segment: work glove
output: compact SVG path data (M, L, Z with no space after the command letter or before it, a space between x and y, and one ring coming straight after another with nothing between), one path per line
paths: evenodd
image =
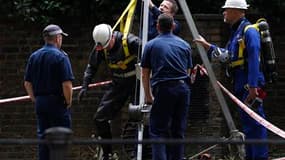
M81 102L82 98L87 95L87 89L83 88L82 88L78 94L77 98L78 102Z

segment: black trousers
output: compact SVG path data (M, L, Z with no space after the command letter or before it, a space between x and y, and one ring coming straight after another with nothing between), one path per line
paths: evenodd
M111 120L119 113L122 108L126 103L128 99L130 99L132 103L137 103L139 99L139 85L140 85L139 81L136 81L136 76L131 76L133 77L125 78L114 78L110 87L106 92L101 100L100 104L94 116L94 120L95 122L97 135L104 139L111 139L112 137L111 128L109 122L109 120ZM101 146L103 147L104 156L106 156L110 153L112 153L112 149L111 145L105 145Z

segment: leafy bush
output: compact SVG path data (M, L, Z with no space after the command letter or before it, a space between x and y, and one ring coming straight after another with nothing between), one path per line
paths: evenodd
M15 11L11 14L14 16L18 16L23 17L25 21L29 21L33 22L44 23L44 24L49 23L49 22L57 17L57 14L63 14L66 10L70 8L70 6L66 4L64 4L60 1L52 0L14 0L13 3L13 7Z
M118 15L120 15L127 5L130 0L85 0L81 1L75 0L13 0L9 1L5 0L0 0L1 5L0 8L0 12L4 17L8 15L11 16L17 16L21 17L26 21L41 23L45 24L55 20L71 18L75 21L76 17L79 21L88 22L94 23L95 20L97 24L103 21L107 23L116 19ZM266 15L272 15L281 17L284 13L285 1L277 0L258 0L260 1L252 0L246 0L251 6L249 12L251 12ZM186 0L190 9L193 14L198 13L211 13L216 14L222 13L221 5L222 6L226 0L201 0L197 1L193 0ZM152 0L156 5L160 4L162 0ZM139 4L142 0L138 0Z

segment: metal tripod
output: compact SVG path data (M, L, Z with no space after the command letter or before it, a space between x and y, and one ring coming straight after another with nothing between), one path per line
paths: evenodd
M208 72L209 78L222 109L228 127L230 131L230 138L234 140L244 140L244 136L243 133L239 132L236 127L233 120L225 100L221 91L217 83L217 80L215 75L213 71L204 48L200 45L198 43L197 47L201 58ZM199 35L188 6L185 0L176 0L178 1L183 12L183 14L186 20L193 37L193 39L197 39ZM144 45L145 45L147 41L148 23L149 4L149 0L142 0L144 4L143 7L143 24L144 24L142 28L142 52L140 53L143 53ZM144 120L142 120L138 126L138 137L137 137L139 141L143 140ZM239 145L237 146L239 157L240 159L244 159L245 155L244 145ZM140 96L139 103L141 106L144 102L144 94L142 84L142 82L140 82ZM137 148L137 160L141 160L142 158L142 145L138 143ZM143 107L139 106L136 106L135 108L140 110L139 113L141 114L145 114L143 111ZM134 108L134 105L130 105L130 108Z

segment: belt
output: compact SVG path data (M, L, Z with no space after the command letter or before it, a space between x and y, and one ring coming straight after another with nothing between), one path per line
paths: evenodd
M45 95L41 94L39 95L35 95L35 97L56 97L60 98L65 97L63 95L53 94L43 94Z
M48 96L46 97L50 96L59 97L63 97L63 95L61 94L55 94L49 93L51 94L47 93L38 93L34 95L36 96L34 97L41 96Z
M121 74L115 73L113 73L113 76L116 77L121 78L125 78L130 77L136 75L136 71L134 70L132 70L132 71L124 73L119 73Z
M159 85L173 85L182 84L186 83L185 80L179 79L181 80L172 80L164 81L157 84Z

